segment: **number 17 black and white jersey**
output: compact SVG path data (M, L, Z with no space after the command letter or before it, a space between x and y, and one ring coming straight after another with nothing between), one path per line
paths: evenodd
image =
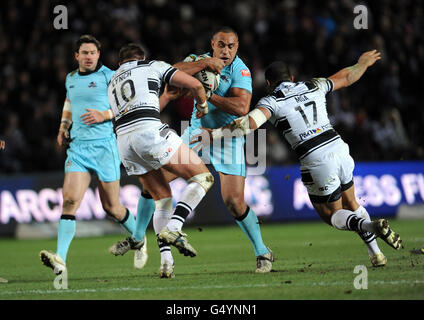
M159 92L163 82L169 83L177 69L165 62L152 60L153 61L130 61L122 64L112 77L108 86L108 100L115 118L116 130L117 134L123 134L133 129L144 121L153 121L160 122Z
M274 124L287 141L288 141L300 160L305 159L314 152L340 139L340 137L330 123L328 116L325 95L333 89L333 84L331 80L324 78L315 78L311 80L302 82L283 82L269 95L263 98L257 103L257 107L264 107L270 111L272 116L269 121Z

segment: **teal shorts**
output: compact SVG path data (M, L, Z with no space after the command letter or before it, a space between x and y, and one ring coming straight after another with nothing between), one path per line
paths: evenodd
M212 145L205 147L198 154L205 164L212 164L214 168L217 172L221 172L225 174L240 176L246 177L246 164L244 150L244 137L235 137L228 139L214 140ZM191 144L189 143L192 136L201 133L201 129L189 127L182 133L181 140L192 149L198 143Z
M107 182L112 182L120 179L120 165L121 163L117 146L116 138L114 136L110 138L90 140L75 140L70 143L70 146L67 151L67 158L65 162L65 174L69 172L86 172L95 173L98 177L100 181Z

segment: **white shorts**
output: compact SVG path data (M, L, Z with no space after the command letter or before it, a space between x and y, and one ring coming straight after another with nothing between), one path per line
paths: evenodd
M350 155L348 145L340 139L322 149L316 150L313 160L301 161L301 175L302 181L307 189L312 203L324 203L336 201L340 198L341 192L350 188L353 184L353 179L354 161Z
M122 134L118 134L117 139L118 148L121 160L125 168L128 175L142 175L150 171L159 169L170 161L171 158L181 145L182 141L180 137L172 130L167 125L160 122L149 122L148 124L144 124L129 132Z

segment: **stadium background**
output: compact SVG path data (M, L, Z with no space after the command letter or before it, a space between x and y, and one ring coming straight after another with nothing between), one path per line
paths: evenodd
M0 77L0 104L2 115L0 122L0 139L6 140L6 149L0 153L0 235L17 235L17 226L32 222L55 222L59 218L60 196L65 152L56 146L56 136L65 94L64 80L67 73L76 68L73 53L74 42L82 34L91 33L102 42L101 62L113 69L117 69L117 51L126 42L139 42L147 48L149 58L175 63L189 54L207 52L213 30L225 25L233 27L239 34L239 55L251 69L253 78L253 105L264 93L264 69L272 60L281 59L288 62L298 80L319 76L329 76L344 67L354 64L361 53L373 49L381 50L383 59L370 69L356 85L329 95L328 108L332 123L349 145L357 166L355 181L362 191L364 204L371 205L371 215L389 216L399 213L400 208L423 203L424 199L424 116L420 94L424 88L420 72L424 69L423 6L422 1L328 1L324 2L287 0L283 1L173 1L169 0L123 1L25 1L1 1L0 6L0 57L2 62ZM273 221L317 218L304 199L297 211L294 196L303 193L295 189L299 182L295 155L272 127L267 125L267 148L258 150L267 154L267 170L264 176L253 176L247 184L246 197L261 219ZM199 223L232 222L217 193L220 186L216 185L199 209ZM192 108L191 102L181 99L167 106L161 118L179 132L181 120L189 120ZM79 211L78 218L104 220L104 215L99 211L94 183L85 206ZM368 30L355 30L353 7L364 3L368 9ZM56 30L53 25L55 5L65 5L68 10L68 30ZM137 183L123 175L122 184L127 193L121 192L131 208L138 191ZM424 215L420 206L417 215ZM173 187L178 190L182 182ZM43 234L56 235L43 230Z

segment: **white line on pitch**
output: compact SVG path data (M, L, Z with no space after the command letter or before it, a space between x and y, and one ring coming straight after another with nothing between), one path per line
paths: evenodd
M186 289L191 290L225 289L244 288L251 288L289 286L331 286L344 285L351 286L353 283L339 281L327 282L323 281L310 283L304 282L297 282L295 281L288 284L282 283L259 284L251 285L204 286L168 287L159 287L145 288L132 287L116 288L78 289L56 290L31 290L9 291L0 291L0 296L9 295L38 294L42 294L46 295L50 294L73 293L105 293L109 292L138 291L150 291L173 290L182 290ZM424 280L398 280L388 281L378 280L376 281L370 281L368 285L408 285L408 286L424 284Z

